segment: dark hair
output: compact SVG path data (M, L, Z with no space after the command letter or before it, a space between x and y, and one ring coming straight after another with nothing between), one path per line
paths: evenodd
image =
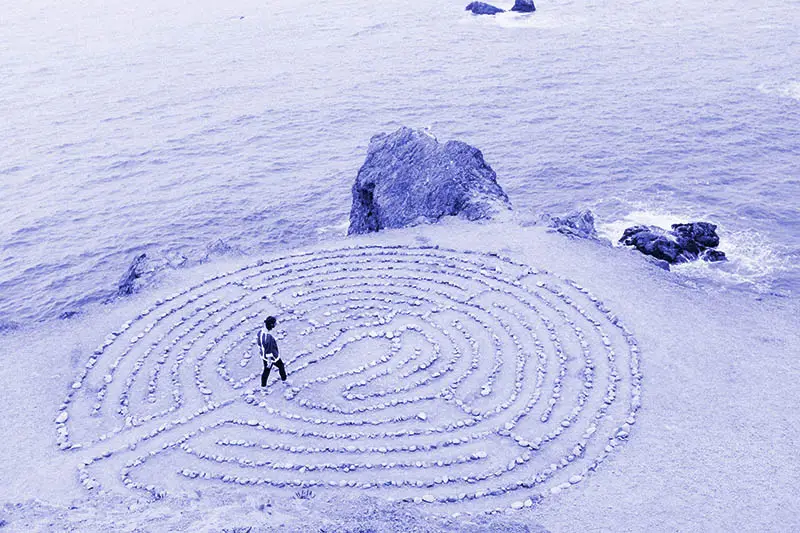
M271 330L271 329L275 327L276 323L277 322L275 317L273 316L268 316L264 322L266 327Z

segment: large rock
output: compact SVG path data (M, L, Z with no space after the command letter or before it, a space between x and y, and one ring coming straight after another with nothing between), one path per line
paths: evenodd
M511 10L511 11L522 12L534 12L536 9L533 0L515 0L515 3Z
M625 230L620 241L626 245L632 246L641 252L671 264L683 263L696 260L701 257L707 261L726 261L725 253L714 249L719 243L719 238L716 233L716 225L705 222L694 222L685 224L673 224L671 232L655 226L634 226Z
M716 232L717 225L705 222L693 222L695 223L677 224L672 225L672 232L676 237L680 243L688 243L695 242L699 247L708 248L713 248L719 245L719 238Z
M483 2L472 2L467 5L465 9L477 15L493 15L499 13L503 13L504 10Z
M445 216L457 215L469 220L488 219L510 211L511 207L507 196L497 182L495 173L485 161L480 150L460 141L452 141L442 144L426 132L403 127L392 134L380 134L371 139L366 160L359 171L352 189L353 200L348 234L362 234L388 228L399 228L427 222L435 222Z

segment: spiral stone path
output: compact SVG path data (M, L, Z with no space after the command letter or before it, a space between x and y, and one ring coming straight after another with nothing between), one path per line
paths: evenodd
M351 492L419 503L446 513L484 512L531 507L543 498L580 484L629 438L640 404L641 378L637 342L619 319L586 289L568 280L497 255L432 247L351 246L291 255L216 275L155 303L109 334L88 359L70 388L56 420L57 443L64 452L86 454L77 474L88 491L123 489L146 492L158 498L215 485L253 491L265 497ZM278 317L277 339L290 379L284 384L273 370L267 391L260 388L261 363L254 340L265 316Z

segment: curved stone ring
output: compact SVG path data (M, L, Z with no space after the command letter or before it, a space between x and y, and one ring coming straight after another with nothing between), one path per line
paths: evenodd
M78 476L88 490L128 489L145 491L157 497L214 484L264 491L366 491L386 499L415 501L449 513L484 512L526 507L578 484L629 438L640 405L641 379L637 341L620 320L586 289L573 282L497 255L432 247L354 246L291 255L250 265L206 279L147 308L113 332L90 356L69 390L56 421L57 443L64 452L85 454ZM264 391L257 386L261 368L254 341L261 319L269 313L278 316L277 336L289 376L287 384L276 380Z

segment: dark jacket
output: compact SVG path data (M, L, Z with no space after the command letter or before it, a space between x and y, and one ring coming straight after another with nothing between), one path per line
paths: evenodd
M266 328L262 328L259 332L257 342L260 349L261 358L269 364L271 364L280 359L278 347L274 337L270 334Z

